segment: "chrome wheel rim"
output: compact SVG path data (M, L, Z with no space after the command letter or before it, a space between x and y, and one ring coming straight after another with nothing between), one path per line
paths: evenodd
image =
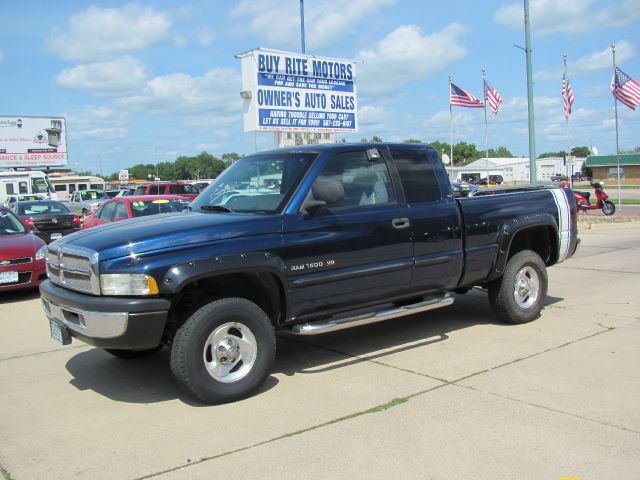
M518 306L523 309L528 309L534 306L537 302L540 292L540 278L538 272L530 266L525 266L520 270L516 276L514 284L514 298Z
M243 378L251 371L256 360L257 352L257 343L254 335L246 325L238 322L228 322L215 329L206 340L203 351L203 361L208 374L217 381L224 383L230 383L235 382Z

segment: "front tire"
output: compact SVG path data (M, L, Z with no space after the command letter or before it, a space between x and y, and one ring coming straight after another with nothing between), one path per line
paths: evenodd
M234 401L247 397L261 385L272 369L275 360L276 344L274 329L268 316L255 304L245 299L237 298L227 298L211 302L195 312L177 331L172 344L170 364L173 375L182 387L205 403L217 404Z
M524 250L511 257L507 263L503 276L490 283L488 291L490 304L499 318L508 323L519 324L530 322L539 316L547 292L548 282L546 267L540 256L530 250Z
M616 209L615 205L612 201L605 200L602 205L602 210L604 215L609 216L614 214Z

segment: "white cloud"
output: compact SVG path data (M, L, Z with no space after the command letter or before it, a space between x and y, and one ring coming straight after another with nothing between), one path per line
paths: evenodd
M327 46L338 41L347 34L353 31L354 24L367 16L375 13L381 8L394 5L397 0L324 0L320 2L310 2L305 5L305 22L306 36L309 40L308 44L314 49ZM251 0L242 0L231 10L230 17L238 22L243 31L248 28L251 33L257 35L269 45L275 48L297 48L300 44L300 24L298 15L282 15L282 0L262 0L258 2Z
M121 110L117 110L110 107L102 106L84 106L79 110L63 113L60 115L66 117L67 125L77 129L88 129L106 125L117 126L124 124L128 119L127 113Z
M46 47L52 53L66 60L85 61L95 61L130 51L143 49L168 39L168 31L172 22L166 13L156 11L150 7L143 7L136 3L130 3L121 8L103 8L92 6L85 10L71 16L67 32L62 32L55 30L49 36Z
M125 56L116 60L79 65L62 71L57 78L58 84L70 90L85 90L98 95L121 95L133 92L140 89L144 86L147 75L144 65L139 61L129 56Z
M414 25L402 25L390 33L371 49L361 51L356 57L364 62L358 66L358 81L364 91L375 94L397 89L399 85L409 82L418 80L438 72L465 57L468 50L458 42L464 34L465 30L462 25L454 23L437 32L425 36L421 29Z
M70 130L70 139L97 139L109 141L113 139L120 139L127 136L127 129L120 127L108 127L104 128L98 128L78 130Z
M601 70L612 69L612 54L610 46L609 46L600 51L591 53L583 56L574 62L569 59L569 78L571 79L574 74L589 73ZM625 40L620 40L616 45L616 59L618 64L622 64L634 57L634 49L632 44ZM563 73L563 67L558 68L541 70L534 75L535 81L557 80L562 79Z
M214 32L209 28L203 26L197 29L196 36L197 40L200 45L205 46L209 46L213 43L214 37Z
M194 115L206 112L229 113L241 112L242 104L238 93L241 87L241 80L239 71L229 68L211 69L200 77L193 77L184 73L177 73L156 77L148 81L140 93L121 98L116 101L116 105L127 110L140 111L153 114L180 115Z
M557 33L573 33L586 32L598 28L607 28L626 25L640 20L640 0L623 0L599 9L594 4L596 0L532 0L530 8L531 28L534 35L549 35ZM524 16L522 2L501 5L493 17L499 25L514 29L524 29Z

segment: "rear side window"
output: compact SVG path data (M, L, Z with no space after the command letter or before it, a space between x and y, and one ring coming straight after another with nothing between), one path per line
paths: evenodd
M157 195L164 194L165 185L152 185L149 190L149 194L152 195Z
M416 150L391 150L392 155L400 176L405 193L406 199L408 203L419 203L440 200L442 196L432 164L428 160L424 152Z
M141 187L137 187L134 192L134 195L145 195L146 193L146 186L139 186Z

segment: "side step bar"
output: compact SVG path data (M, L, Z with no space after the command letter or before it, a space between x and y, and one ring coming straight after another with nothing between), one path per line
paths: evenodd
M287 332L298 335L312 335L325 333L378 322L435 309L451 305L454 300L453 295L447 293L443 295L416 303L377 312L371 312L351 317L332 319L328 319L298 324L291 326Z

